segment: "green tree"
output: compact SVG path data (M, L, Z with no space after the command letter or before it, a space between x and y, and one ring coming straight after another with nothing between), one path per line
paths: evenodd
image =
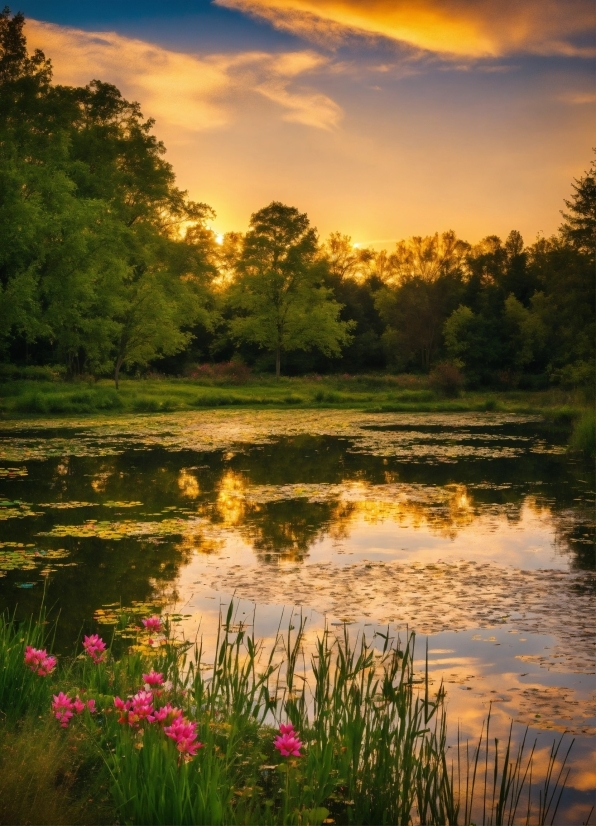
M187 193L176 188L173 170L164 158L165 148L152 134L153 121L144 119L138 104L126 101L114 86L94 80L84 89L51 85L51 65L39 51L29 56L23 31L24 18L5 9L0 15L0 344L13 353L24 343L27 354L36 348L38 356L64 360L72 374L84 369L105 372L111 363L117 385L121 365L143 365L159 355L175 353L189 342L191 326L200 318L207 322L207 282L214 272L212 235L205 224L214 215L208 206L188 200Z
M119 288L113 317L117 327L114 350L114 381L118 388L121 367L145 366L158 357L174 355L187 346L193 337L192 327L198 323L209 329L212 323L207 284L208 277L213 271L205 261L204 235L195 225L187 231L184 241L175 240L148 232L150 237L144 240L134 262Z
M458 305L461 295L463 281L465 257L470 245L458 239L453 231L426 237L414 237L406 241L400 241L384 266L387 274L385 287L377 292L376 303L378 311L386 326L383 338L391 360L402 369L417 362L424 370L428 371L442 343L441 336L443 325L447 317Z
M571 200L565 200L565 204L569 212L562 212L564 220L560 230L563 239L579 251L589 255L593 260L596 253L596 158L591 164L589 169L579 180L575 180L572 186L574 193Z
M340 305L332 299L330 290L323 286L324 269L320 262L316 230L310 226L307 215L279 202L273 202L251 216L250 228L244 239L242 254L238 263L236 280L229 294L230 304L238 313L229 325L234 340L252 342L275 355L276 377L280 376L282 352L316 349L328 355L336 355L349 340L350 323L339 320Z

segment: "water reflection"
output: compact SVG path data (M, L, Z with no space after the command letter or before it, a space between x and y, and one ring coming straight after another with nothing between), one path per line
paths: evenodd
M37 610L43 595L54 616L60 611L57 646L67 651L81 631L97 630L91 617L103 606L162 600L185 614L189 634L199 626L207 638L216 632L219 608L234 592L247 616L257 607L257 636L269 636L278 626L282 607L299 605L311 617L313 633L327 622L353 621L355 630L412 628L430 636L432 678L447 682L450 714L470 736L477 735L491 699L495 709L495 731L504 731L510 717L549 731L573 728L581 738L596 730L594 699L593 601L596 590L594 549L593 470L566 457L560 435L535 420L493 415L438 416L372 415L326 411L247 414L239 411L84 422L73 428L0 431L0 605L25 616ZM574 784L583 795L593 776L586 770ZM593 747L581 746L588 766Z

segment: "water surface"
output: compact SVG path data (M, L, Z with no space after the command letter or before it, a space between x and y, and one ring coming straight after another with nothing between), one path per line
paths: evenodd
M594 471L565 454L565 436L534 417L493 414L365 414L352 411L278 411L236 411L4 424L0 434L0 605L25 615L38 607L42 597L60 616L58 645L66 650L81 630L96 628L94 618L108 621L117 607L147 604L179 611L188 634L200 627L207 640L213 637L221 608L234 594L244 620L256 611L255 630L266 638L274 635L283 610L287 619L294 608L308 618L310 638L326 624L359 633L416 631L423 645L428 638L430 665L436 685L445 680L451 719L468 735L477 735L491 702L497 731L511 719L533 726L545 748L555 732L572 732L578 739L566 822L580 822L594 787L596 716L594 630Z

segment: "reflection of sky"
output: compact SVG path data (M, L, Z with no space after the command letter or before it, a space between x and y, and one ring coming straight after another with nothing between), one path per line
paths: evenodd
M571 180L588 166L594 125L592 6L587 0L563 0L512 2L462 0L388 3L351 0L341 3L299 1L298 6L314 13L308 26L289 0L223 0L216 5L206 0L107 4L26 0L24 14L38 22L29 26L31 44L47 49L59 82L83 84L95 77L117 84L126 96L140 100L146 115L157 118L156 134L165 142L183 189L217 209L216 230L245 230L250 213L276 198L305 210L323 234L339 229L352 235L355 241L389 247L397 238L452 228L472 242L492 232L504 236L515 227L532 243L538 232L552 233L560 222L559 210L570 193Z
M424 520L413 526L408 520L397 522L390 517L372 524L358 515L346 530L348 536L337 541L325 536L310 549L309 557L313 562L332 558L335 564L348 564L360 560L394 560L427 562L461 560L487 561L529 569L545 567L567 569L569 565L568 557L556 552L554 545L554 528L546 515L538 516L532 507L522 506L519 521L511 522L506 516L478 515L467 525L456 526L451 537Z

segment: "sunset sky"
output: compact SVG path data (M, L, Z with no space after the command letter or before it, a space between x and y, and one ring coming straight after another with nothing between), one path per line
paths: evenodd
M155 133L164 141L181 187L216 210L215 231L245 230L252 212L277 199L306 212L323 237L335 229L351 235L355 242L389 248L400 238L452 229L471 243L490 233L505 236L515 227L529 243L558 229L563 199L571 194L570 182L588 168L596 142L595 41L596 17L592 0L216 0L181 0L83 4L78 0L24 0L28 42L52 59L56 82L82 85L95 78L115 83L127 98L140 101L145 115L156 118Z

